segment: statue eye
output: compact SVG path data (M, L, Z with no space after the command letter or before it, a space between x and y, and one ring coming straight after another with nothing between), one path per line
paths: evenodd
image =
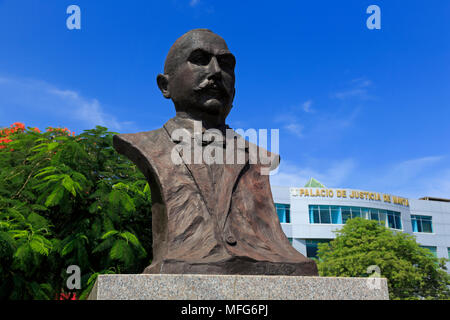
M211 59L211 55L206 52L202 50L194 50L189 57L188 61L194 64L203 66L208 65Z
M222 69L229 71L230 71L234 70L236 62L236 61L233 55L229 54L226 54L218 56L218 62Z

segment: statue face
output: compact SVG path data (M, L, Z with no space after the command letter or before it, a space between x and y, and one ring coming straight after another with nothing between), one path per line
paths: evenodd
M176 47L177 53L176 66L173 73L168 77L168 90L177 110L195 113L199 115L203 114L226 117L231 109L234 97L235 73L234 75L235 58L229 51L224 40L213 32L199 31L190 35Z

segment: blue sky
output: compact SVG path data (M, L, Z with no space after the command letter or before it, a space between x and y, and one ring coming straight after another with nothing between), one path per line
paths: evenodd
M450 29L448 21L450 1L351 0L343 1L250 1L174 0L156 1L48 0L44 1L0 0L0 126L8 126L17 120L36 127L61 126L79 132L99 124L121 133L144 131L161 127L175 113L171 102L163 98L156 85L156 75L162 71L165 57L172 43L185 32L194 28L209 28L223 37L236 57L236 99L227 122L234 128L279 129L281 162L279 173L270 178L275 185L302 186L312 176L328 187L354 188L394 194L407 197L433 196L450 198ZM68 30L66 9L71 3L81 7L81 30ZM366 9L371 3L381 7L381 30L368 30Z

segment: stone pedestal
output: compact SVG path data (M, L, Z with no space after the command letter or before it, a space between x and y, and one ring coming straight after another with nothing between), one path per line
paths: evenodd
M233 275L157 274L122 274L118 275L99 275L97 280L89 297L90 300L384 300L389 299L386 279L376 278L348 278L326 277L276 276Z

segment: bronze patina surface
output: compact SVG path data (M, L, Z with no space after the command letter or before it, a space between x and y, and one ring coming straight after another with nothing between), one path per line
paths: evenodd
M235 93L235 58L221 37L206 29L196 29L188 32L178 39L171 48L166 59L164 73L157 76L157 83L164 97L173 100L177 114L160 129L132 134L122 134L114 136L114 148L134 162L147 178L152 192L152 211L153 257L152 264L145 269L143 273L204 274L318 275L315 261L305 257L292 247L281 228L272 197L268 175L262 174L263 170L278 164L279 157L264 150L274 161L268 164L261 161L249 161L249 150L260 149L236 134L233 138L225 137L226 129L231 130L224 122L231 109ZM173 136L174 130L185 129L192 138L192 148L206 148L213 140L195 139L194 122L201 123L201 132L214 128L225 135L221 145L224 153L228 147L235 154L242 153L244 160L231 163L193 163L188 161L174 162L173 152L179 152L180 158L184 155L176 147L182 142Z

